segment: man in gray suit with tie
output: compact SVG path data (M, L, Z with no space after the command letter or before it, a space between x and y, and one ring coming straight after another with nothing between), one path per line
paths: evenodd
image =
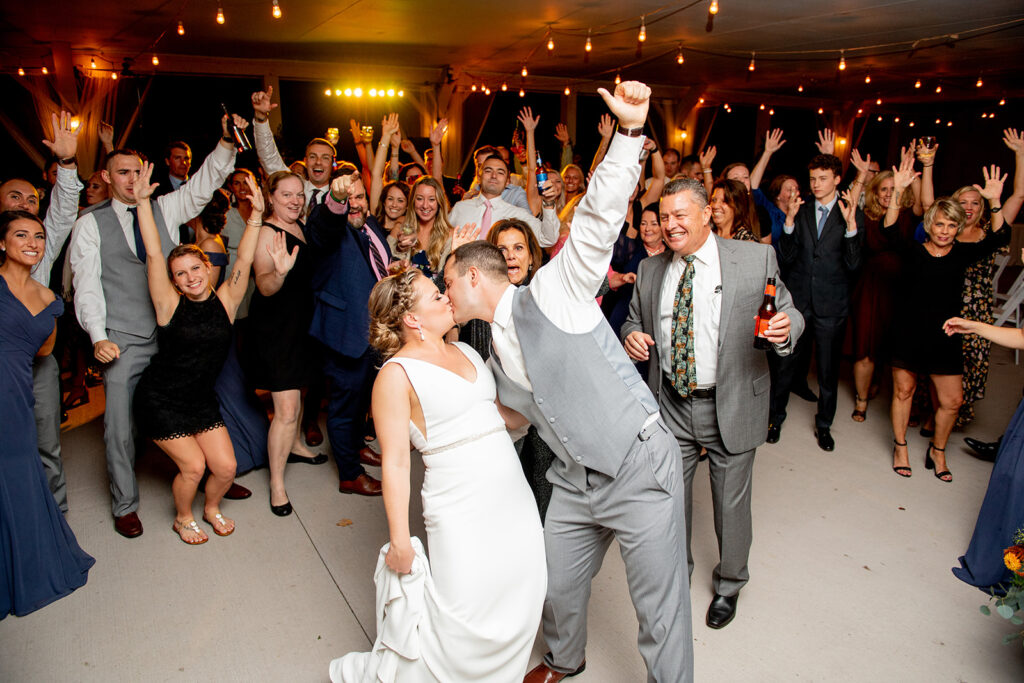
M713 573L714 596L705 621L711 628L722 628L734 618L739 591L749 579L748 560L751 537L751 485L755 449L764 442L767 427L770 380L766 353L754 348L755 322L768 278L775 278L777 313L770 319L766 337L778 355L790 354L803 329L803 319L781 279L774 251L769 245L723 239L711 234L711 211L705 189L699 180L681 179L667 184L660 202L661 225L668 250L641 262L627 320L621 331L626 352L634 361L649 361L647 382L658 401L661 414L678 441L682 454L686 509L686 540L690 574L694 568L690 550L693 479L702 446L708 451L715 526L721 558Z

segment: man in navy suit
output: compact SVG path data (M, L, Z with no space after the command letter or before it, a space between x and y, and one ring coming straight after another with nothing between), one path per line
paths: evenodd
M805 320L806 326L794 353L779 360L778 381L772 388L768 442L778 442L782 422L785 418L790 388L800 367L807 367L802 361L815 345L819 385L818 408L815 418L815 434L819 447L826 451L835 449L830 430L836 411L839 361L845 324L849 313L849 295L855 276L861 265L863 237L863 214L855 207L850 207L838 196L838 186L842 173L842 161L830 154L820 154L812 159L808 166L813 201L805 203L798 198L789 208L779 244L783 278L792 294L793 301Z
M338 466L341 492L363 495L381 495L381 482L365 473L363 463L360 455L375 372L376 355L369 345L369 316L367 302L372 287L386 275L391 256L385 234L373 217L369 216L365 189L358 173L351 172L340 175L332 181L328 198L315 207L306 225L306 239L313 248L315 262L313 278L315 305L310 334L324 346L325 370L330 383L327 429L331 448Z

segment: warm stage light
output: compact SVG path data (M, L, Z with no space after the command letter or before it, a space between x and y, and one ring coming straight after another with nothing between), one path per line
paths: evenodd
M363 93L362 89L357 87L353 89L353 95L358 98L362 96L364 94Z
M395 89L390 87L387 91L387 96L392 98L395 94Z
M73 116L70 122L70 127L72 132L77 131L81 124L81 122L78 116Z

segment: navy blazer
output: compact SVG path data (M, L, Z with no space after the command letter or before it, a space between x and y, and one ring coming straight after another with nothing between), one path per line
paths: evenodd
M800 209L794 221L793 234L782 233L778 242L783 277L793 297L794 303L805 317L809 314L820 317L846 317L849 313L849 296L862 260L864 233L864 215L858 208L856 216L858 233L849 239L845 235L847 229L838 200L828 216L820 238L817 234L817 224L814 198L810 197Z
M346 357L361 358L369 347L369 323L368 300L370 292L377 281L371 262L369 238L360 230L348 225L347 213L335 214L324 204L317 204L304 227L304 232L314 259L312 285L314 296L314 311L309 334L330 349ZM368 216L366 223L385 247L388 263L391 258L386 236L373 217Z

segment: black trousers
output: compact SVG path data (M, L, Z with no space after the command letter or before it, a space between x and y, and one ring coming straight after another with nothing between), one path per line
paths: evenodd
M836 414L838 380L841 351L847 317L819 317L808 311L803 313L805 328L792 354L776 359L777 381L773 381L771 400L771 423L780 424L785 420L791 386L806 381L806 374L813 345L818 373L819 392L818 397L818 409L815 418L816 427L830 428Z

